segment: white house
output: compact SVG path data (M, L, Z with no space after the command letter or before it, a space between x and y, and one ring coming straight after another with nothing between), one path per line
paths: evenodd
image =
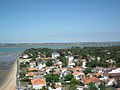
M40 70L44 67L46 67L46 63L42 62L38 64L38 69Z
M43 86L46 86L46 80L44 79L34 79L32 80L31 81L32 85L34 89L42 89Z
M34 61L32 61L29 63L31 68L36 67L36 62Z
M59 70L63 73L67 71L67 68L60 68Z
M100 57L96 57L99 62L101 58Z
M53 53L52 54L52 59L55 59L60 56L60 54L55 52Z
M26 59L30 56L28 54L24 54L23 53L22 58Z
M19 59L19 60L20 63L25 62L23 63L27 62L30 62L32 60L30 59Z
M68 65L69 68L73 68L75 65L75 63L73 62L69 62Z
M56 88L52 90L62 90L62 86L58 84L53 86L55 87L53 88Z
M47 66L44 70L48 73L50 73L51 70L52 72L52 68L48 67Z
M78 85L77 90L83 90L85 88L83 86L79 86Z
M83 77L81 76L84 76L84 73L82 72L74 72L73 75L76 80L78 80Z
M118 69L115 69L109 72L110 73L120 73L120 68L116 68Z
M69 56L68 58L68 62L71 62L75 59L74 58L73 56Z
M106 86L109 86L114 85L115 79L113 78L114 79L110 79Z
M82 63L82 67L85 67L87 62L86 59L82 59L80 60Z
M94 70L94 72L103 73L105 70L105 68L101 67L96 67Z

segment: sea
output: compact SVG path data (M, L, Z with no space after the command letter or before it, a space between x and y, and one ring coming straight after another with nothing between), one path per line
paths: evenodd
M3 52L18 52L23 51L30 48L49 48L53 49L64 48L77 47L85 47L83 45L71 46L65 45L67 46L38 46L24 47L1 47L0 49L0 53Z

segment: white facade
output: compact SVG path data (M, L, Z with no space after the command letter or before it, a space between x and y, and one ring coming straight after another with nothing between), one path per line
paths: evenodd
M120 68L116 68L118 69L113 70L110 72L108 73L120 73Z
M75 59L73 58L75 57L71 56L69 58L68 56L68 61L71 62Z
M77 90L83 90L84 87L83 86L79 87L81 86L77 87Z
M58 53L52 53L52 59L55 59L61 55Z
M27 54L23 54L23 56L21 56L25 59L26 59L30 56Z
M86 62L84 60L82 63L82 67L85 67L86 66Z
M19 59L20 64L22 62L30 62L31 59Z
M110 86L114 84L115 80L116 79L111 79L107 84L107 86Z
M54 90L62 90L62 87L57 87L59 88L53 89Z
M50 73L51 69L52 68L49 68L45 70L47 71L45 72Z
M78 80L83 77L81 76L84 76L84 73L80 73L76 75L74 75L74 77L77 81Z
M40 84L36 85L33 85L33 88L36 89L42 89L43 86L46 86L46 84Z
M40 70L44 67L46 67L46 64L44 63L40 63L38 66L39 71Z
M65 68L61 70L62 72L63 73L67 71L67 68Z
M31 68L36 67L36 62L30 62L30 66Z
M72 67L75 66L75 63L68 63L68 67L70 68L74 68Z

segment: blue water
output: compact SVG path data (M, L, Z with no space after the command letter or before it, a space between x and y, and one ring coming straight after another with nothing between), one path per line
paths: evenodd
M64 46L38 46L24 47L4 47L0 48L0 52L18 52L23 51L30 48L47 48L56 49L61 48L65 48L78 47L89 47L94 46L95 47L99 47L99 45L82 45L71 46L68 45ZM107 45L100 45L101 46L106 47L104 46L109 46ZM110 46L112 46L112 45L108 45ZM117 47L117 44L116 45Z
M30 48L49 48L54 49L61 48L65 48L76 47L74 46L40 46L38 47L4 47L0 48L0 52L16 52L23 51ZM83 46L78 46L81 47Z

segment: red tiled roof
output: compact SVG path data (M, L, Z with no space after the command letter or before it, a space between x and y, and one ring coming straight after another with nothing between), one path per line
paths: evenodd
M117 88L117 90L120 90L120 88Z
M88 61L86 59L81 59L80 61L84 62Z
M94 69L104 70L106 68L101 67L97 67Z
M82 78L82 83L85 84L93 83L100 82L100 79L95 77L86 77Z
M74 67L76 68L69 69L67 70L73 71L77 71L81 69L83 69L83 67Z
M37 59L41 59L46 60L53 59L51 57L47 57L45 58L35 58Z
M28 68L28 71L39 70L36 68Z
M62 72L53 72L53 74L60 74Z
M97 76L102 75L109 76L109 74L107 73L90 73L87 75L96 75Z
M73 75L84 75L84 73L82 72L74 72Z
M60 68L61 72L63 70L67 70L67 68Z
M54 85L55 88L59 88L63 86L56 84L58 85Z
M28 76L40 75L39 74L38 72L28 72Z
M54 64L54 66L57 66L62 65L64 64Z
M45 84L46 84L46 80L44 79L34 79L32 80L31 81L32 85Z

